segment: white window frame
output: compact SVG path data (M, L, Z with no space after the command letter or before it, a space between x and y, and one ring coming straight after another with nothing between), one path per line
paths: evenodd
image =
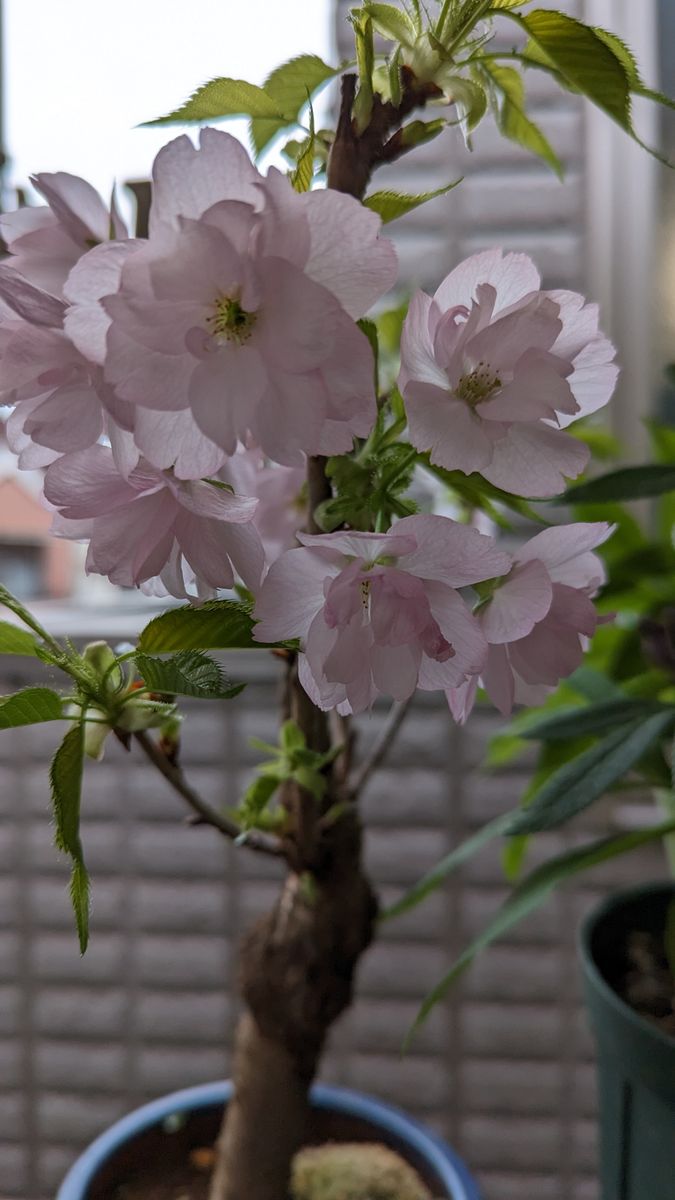
M587 104L587 283L589 295L601 304L603 327L616 343L622 371L619 387L610 411L614 431L625 446L628 458L635 462L648 455L648 438L643 419L649 414L657 381L653 350L652 325L658 176L659 164L601 112ZM584 0L584 18L588 23L607 28L624 39L635 54L646 82L654 84L658 78L658 0ZM656 106L639 100L634 105L635 123L646 143L656 145L658 138L658 112Z

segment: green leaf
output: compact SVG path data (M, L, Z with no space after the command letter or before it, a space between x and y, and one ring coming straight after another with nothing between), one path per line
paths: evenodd
M521 75L515 68L500 66L492 62L483 61L480 66L501 94L502 100L496 113L498 127L503 135L541 158L562 178L564 173L561 161L540 129L528 116L525 110L525 85Z
M664 706L656 702L638 698L626 697L575 708L567 708L530 725L521 735L524 739L532 740L555 741L598 734L643 717L651 716L664 711Z
M168 659L158 659L142 653L135 655L136 666L147 687L154 692L197 697L219 699L231 698L240 693L245 685L230 686L220 665L209 656L198 650L187 650L178 653Z
M407 15L400 9L388 4L371 2L371 0L364 0L363 9L371 19L375 29L385 37L410 48L414 48L416 37L416 32L413 24Z
M446 194L457 186L462 180L460 179L450 184L430 192L415 194L406 194L389 191L374 192L363 201L364 205L379 215L385 224L397 219L403 216L429 201Z
M631 769L654 742L675 724L675 709L659 712L620 727L564 765L552 775L527 808L514 816L508 830L509 834L533 833L557 828L588 807Z
M0 621L0 654L30 656L37 657L37 643L32 634L8 622Z
M304 734L294 720L288 720L283 723L280 733L280 746L287 755L291 754L306 747L306 739Z
M374 95L373 82L374 56L373 26L370 17L362 10L352 10L351 19L354 27L359 84L358 91L352 109L354 122L358 133L363 133L369 124L372 113Z
M8 697L0 698L0 729L5 729L63 719L63 707L61 697L51 689L40 687L28 687Z
M170 610L153 619L141 633L138 645L139 651L147 653L160 653L191 649L228 648L260 648L261 644L254 641L252 637L254 622L246 606L236 601L213 600L197 608L190 606Z
M81 952L85 952L88 940L89 904L89 881L84 862L80 834L80 816L84 747L84 725L79 723L69 730L54 757L50 769L50 780L52 801L55 820L55 841L57 848L69 855L72 861L71 894Z
M439 887L462 865L482 849L490 840L505 833L515 814L507 812L481 828L478 832L454 849L426 874L395 903L381 915L381 920L388 920L404 913L417 906Z
M257 116L250 122L250 137L258 156L282 129L297 122L301 112L310 97L325 83L339 74L341 69L329 66L317 55L304 54L293 58L274 70L265 80L264 91L276 104L281 115L274 117Z
M607 837L552 859L529 874L509 896L495 916L460 956L449 971L426 998L406 1039L408 1045L433 1008L445 995L451 986L473 962L477 955L515 926L543 903L558 884L577 874L665 837L675 830L675 819L657 826Z
M675 465L648 464L640 466L623 468L570 488L562 495L550 502L556 505L584 503L596 503L608 501L625 501L656 496L675 491Z
M592 27L566 14L555 11L537 10L525 15L508 14L529 33L535 44L572 87L578 90L611 116L627 131L631 131L630 85L626 70L614 52Z
M212 80L198 88L184 104L166 115L144 123L145 127L179 123L202 122L235 116L248 116L254 118L284 118L278 103L265 89L243 80L221 77Z
M443 77L443 85L445 93L455 105L461 122L469 135L478 126L486 113L488 105L488 100L485 89L481 82L461 76L451 74Z
M405 125L396 136L402 149L408 150L431 141L444 131L448 124L446 118L439 118L430 121L414 120Z

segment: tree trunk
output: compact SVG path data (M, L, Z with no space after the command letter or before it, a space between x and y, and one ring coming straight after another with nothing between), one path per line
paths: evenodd
M319 840L317 860L311 872L289 874L275 909L255 926L243 944L241 962L241 988L248 1010L238 1027L234 1066L235 1095L227 1113L218 1148L218 1160L209 1200L286 1200L291 1159L302 1143L306 1122L308 1094L330 1025L351 1002L356 963L371 940L377 909L375 896L361 869L361 832L355 811L343 815Z
M292 1157L302 1144L308 1108L308 1094L330 1026L351 1002L356 964L372 939L377 910L376 897L362 869L360 820L347 785L352 736L344 722L338 739L347 745L327 777L327 797L321 808L313 797L296 786L288 786L284 802L289 814L289 831L285 848L290 871L275 909L255 926L243 945L241 964L241 990L247 1009L237 1031L234 1065L234 1093L218 1143L218 1158L209 1200L286 1200ZM359 133L351 117L357 82L355 75L343 75L340 114L328 168L327 186L357 198L363 197L374 167L406 152L397 131L405 116L439 91L432 83L419 85L407 68L402 69L403 96L398 107L375 96L369 127ZM285 709L304 733L308 747L323 754L332 744L327 716L313 705L299 683L294 657L289 661ZM318 505L332 494L322 458L308 459L308 530L319 533L313 515Z

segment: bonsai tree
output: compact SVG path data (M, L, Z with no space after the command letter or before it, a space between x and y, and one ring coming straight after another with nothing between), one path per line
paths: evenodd
M554 150L526 112L524 73L543 70L563 88L586 95L633 136L631 96L665 99L645 87L630 51L611 33L517 0L446 0L432 12L415 0L401 8L366 0L352 11L356 63L335 68L308 54L283 64L259 87L236 79L214 79L158 124L211 121L237 114L249 115L256 156L283 135L292 170L260 173L239 141L212 128L168 142L154 163L148 236L134 237L83 180L60 173L34 177L47 206L3 217L2 232L12 257L0 269L3 399L13 407L6 431L21 468L44 468L44 497L54 511L54 535L87 542L86 569L121 585L188 602L151 620L131 650L59 642L7 591L0 599L21 623L0 626L0 650L36 656L66 676L65 691L31 687L0 703L2 727L67 718L70 724L49 772L57 846L70 857L72 898L82 951L88 938L89 883L79 829L84 757L101 758L108 736L147 756L200 822L252 853L276 856L287 868L278 903L251 931L241 950L242 1017L235 1042L234 1091L219 1144L210 1200L283 1200L293 1155L303 1141L309 1091L330 1026L351 1001L356 967L376 932L379 905L362 863L359 797L395 737L415 689L443 692L456 719L467 718L481 682L501 711L532 702L577 668L601 618L592 600L605 578L596 550L613 532L606 519L556 525L528 502L550 500L587 469L591 451L573 423L609 402L617 377L613 348L600 329L597 309L576 293L543 290L537 267L525 256L490 249L456 266L431 296L419 291L399 313L383 312L381 301L397 280L396 253L380 228L433 197L372 190L373 173L458 124L467 139L489 111L502 132L561 170ZM260 745L262 765L235 812L217 811L198 795L180 767L180 696L236 701L239 690L208 651L240 648L278 656L284 675L278 746ZM358 759L352 716L368 711L380 694L394 700L383 737ZM311 97L320 86L342 77L337 128L315 129ZM514 513L543 525L511 554L477 526L508 526ZM412 495L420 475L432 477L452 500L456 518L419 509ZM500 21L514 29L513 50L491 40ZM392 331L400 328L400 368L392 368Z

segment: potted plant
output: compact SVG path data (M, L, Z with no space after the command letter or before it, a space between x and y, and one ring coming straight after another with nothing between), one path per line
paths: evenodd
M56 535L88 542L87 569L118 583L188 602L151 620L130 650L60 643L5 589L0 599L16 620L0 626L0 650L36 656L66 677L66 692L35 686L1 701L1 727L67 719L70 724L49 771L57 845L72 861L71 893L82 951L88 938L89 881L79 829L84 757L100 758L110 735L148 758L200 822L248 852L276 857L288 868L278 904L249 934L241 950L242 1019L237 1033L232 1090L174 1098L120 1126L92 1153L103 1176L123 1157L127 1194L139 1169L137 1135L162 1174L167 1126L195 1131L196 1149L213 1155L209 1200L284 1200L297 1150L314 1136L377 1140L403 1152L424 1186L458 1200L477 1193L447 1150L399 1115L355 1098L310 1091L329 1028L351 1001L355 969L377 930L378 904L362 863L358 798L389 749L416 688L444 692L458 720L471 710L480 677L502 710L573 671L600 619L592 600L605 575L595 551L612 533L606 519L542 528L512 555L475 527L481 515L508 526L512 514L547 524L529 502L556 497L589 463L589 447L565 426L609 401L616 378L613 347L599 330L597 309L573 293L543 291L536 267L527 257L490 250L456 266L432 297L417 292L403 320L399 374L386 363L383 316L365 317L396 281L395 252L380 227L433 197L369 190L372 173L458 123L467 137L490 108L503 132L559 168L555 152L525 112L523 69L543 70L563 87L585 94L632 134L630 95L650 95L627 48L612 34L517 0L446 0L433 16L414 0L404 10L366 0L352 12L357 71L304 55L275 70L262 89L231 78L211 81L160 125L247 114L258 154L286 130L302 132L285 146L293 169L261 175L240 143L213 128L169 142L155 160L148 237L133 238L84 181L62 174L35 177L48 207L2 218L2 232L13 258L1 267L3 399L14 407L6 432L22 467L42 467ZM181 768L179 696L234 701L242 686L226 679L211 651L247 647L278 657L284 676L279 744L259 744L262 765L235 811L215 810L197 793ZM358 758L352 721L381 694L395 701L382 738ZM335 130L316 130L310 101L315 89L341 75L340 112ZM419 509L410 487L422 472L451 495L456 519ZM98 1183L80 1164L62 1187L61 1200L92 1200ZM522 49L504 52L490 38L502 19L529 39ZM213 1152L213 1108L226 1099L226 1119ZM542 653L554 638L561 653Z
M584 664L538 707L521 713L494 737L487 762L502 765L538 742L539 750L533 781L522 801L521 812L499 820L456 851L400 903L401 909L416 903L491 836L506 835L505 866L515 888L491 924L466 951L437 990L435 998L469 965L475 954L538 906L560 882L611 859L662 839L665 863L673 865L675 797L672 781L675 714L675 551L673 545L675 478L675 430L651 424L655 462L616 470L568 490L563 499L580 519L594 519L600 509L615 522L615 535L602 549L609 580L597 605L615 618L598 632ZM672 1132L675 1109L675 883L667 878L612 894L586 916L579 938L587 1005L598 1043L602 1200L668 1200L672 1192ZM655 799L653 810L642 804L642 827L585 843L521 877L530 839L542 831L559 828L610 793L617 805L633 796ZM624 501L656 497L646 534Z

